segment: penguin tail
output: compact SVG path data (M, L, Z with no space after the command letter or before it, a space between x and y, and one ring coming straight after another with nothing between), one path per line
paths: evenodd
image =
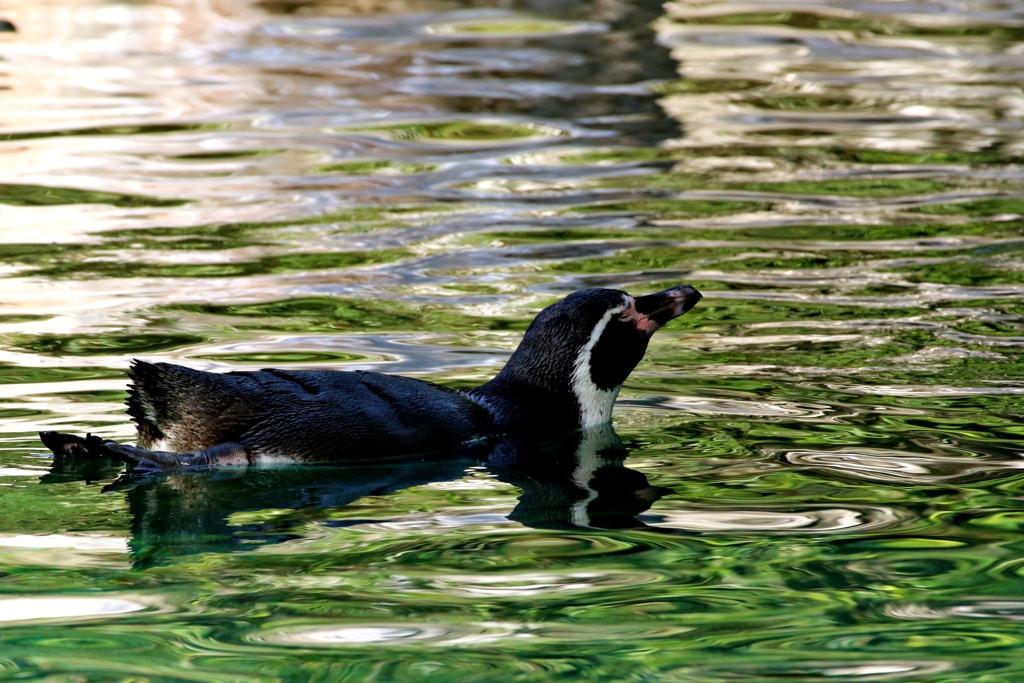
M174 420L172 409L168 402L160 365L132 359L129 371L130 383L128 389L127 412L136 425L140 443L148 444L158 442L166 437L160 426Z
M217 421L236 402L238 395L238 379L229 374L215 374L167 363L154 363L133 359L129 370L130 382L128 389L127 412L136 424L139 447L150 448L162 444L176 444L179 450L187 450L223 440L221 432L223 425Z

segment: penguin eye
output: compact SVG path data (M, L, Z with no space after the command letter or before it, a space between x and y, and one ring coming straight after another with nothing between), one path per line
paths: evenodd
M636 316L636 307L630 299L622 312L618 316L618 321L623 322L633 321Z

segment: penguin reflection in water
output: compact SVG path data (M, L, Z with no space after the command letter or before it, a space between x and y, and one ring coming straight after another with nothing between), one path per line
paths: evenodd
M138 474L158 472L157 479L189 476L193 487L208 488L220 482L246 481L232 465L321 463L345 467L334 479L321 469L265 470L273 495L257 495L259 486L234 492L232 510L309 506L288 503L296 496L319 507L344 505L364 495L386 493L426 482L456 479L465 471L465 459L483 460L497 477L525 491L511 518L531 526L638 526L634 517L661 496L642 475L621 465L626 453L610 427L612 408L622 383L642 358L654 331L692 308L702 297L692 286L681 286L635 298L619 290L591 289L576 292L540 312L500 373L482 386L462 392L410 378L369 372L261 370L213 374L171 364L134 362L127 409L137 426L137 447L98 438L46 432L39 436L57 457L56 477L76 476L91 457L127 462L136 482L121 483L130 491L139 487ZM187 508L208 496L177 496ZM151 521L165 516L157 511L135 510ZM214 505L205 517L223 520L226 515ZM198 480L193 471L213 468Z
M669 490L651 485L644 474L623 465L628 453L609 424L576 431L563 438L542 444L506 439L495 444L429 458L275 467L229 467L155 472L122 476L104 489L124 493L130 518L129 553L133 566L138 569L164 564L178 557L200 553L249 551L268 545L307 537L307 526L361 528L381 524L430 528L434 524L421 514L397 517L382 510L382 506L348 507L365 496L390 496L408 488L464 479L476 472L519 489L515 506L507 515L508 522L538 529L633 529L646 527L637 518ZM113 479L122 463L109 458L58 457L41 484ZM489 524L503 524L497 517Z

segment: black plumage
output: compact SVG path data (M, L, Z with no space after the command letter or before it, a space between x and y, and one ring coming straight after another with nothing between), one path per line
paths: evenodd
M140 429L140 446L180 452L196 451L214 444L233 442L246 445L253 456L285 454L298 460L375 459L410 453L454 449L475 438L482 438L491 432L489 415L483 407L454 390L413 378L362 371L348 372L324 370L296 371L273 369L212 374L172 364L134 361L128 411Z

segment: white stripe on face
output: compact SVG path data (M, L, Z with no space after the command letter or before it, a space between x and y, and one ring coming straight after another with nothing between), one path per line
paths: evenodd
M601 389L593 381L591 375L591 359L593 350L610 321L632 306L635 312L635 305L632 298L627 296L622 305L608 310L596 324L587 343L580 351L575 361L571 384L573 392L579 404L580 426L586 427L610 422L613 405L622 385L611 389Z

